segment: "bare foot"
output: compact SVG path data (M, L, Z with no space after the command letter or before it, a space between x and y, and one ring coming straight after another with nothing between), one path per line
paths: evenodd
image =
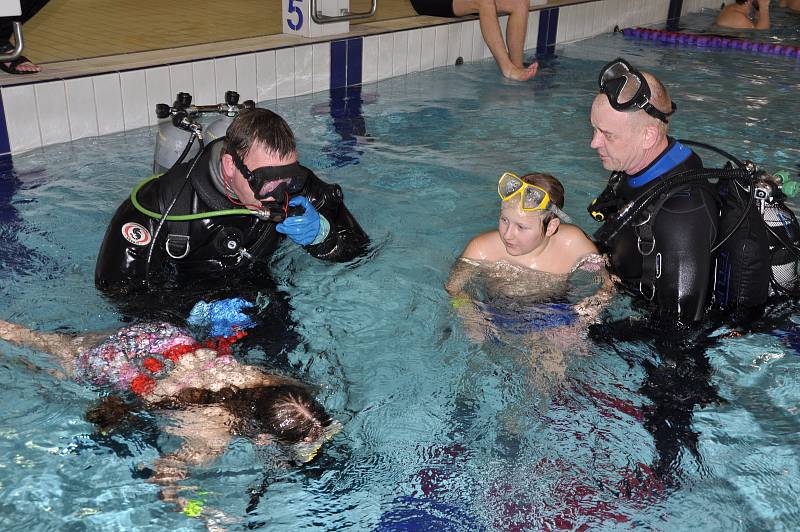
M504 76L509 79L517 81L526 81L534 77L538 70L538 62L534 62L526 68L517 67L512 65L508 71L509 72L504 72Z
M21 56L14 61L8 62L0 63L0 70L1 70L10 74L18 75L23 74L34 74L42 71L41 67L33 63L27 58L25 56Z

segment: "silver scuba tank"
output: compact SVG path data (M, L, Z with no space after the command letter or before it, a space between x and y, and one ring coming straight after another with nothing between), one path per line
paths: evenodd
M777 293L796 295L800 294L800 226L793 211L783 202L787 197L795 195L796 184L789 179L788 172L780 172L774 175L768 175L762 172L761 176L753 185L753 194L757 207L768 230L767 236L770 254L771 275L770 296Z
M156 115L160 119L154 151L153 172L157 174L164 173L174 165L196 132L202 131L203 143L208 143L224 136L229 125L241 110L255 108L255 103L250 99L238 105L239 94L234 91L226 91L224 103L209 105L192 105L191 94L180 92L172 106L161 104L156 104ZM201 116L206 114L215 114L222 115L204 127L199 122ZM200 152L201 148L200 142L192 145L185 159L190 160Z
M772 276L771 293L800 294L800 226L792 210L781 201L775 201L764 206L763 219L770 229L769 240L771 259L771 270Z

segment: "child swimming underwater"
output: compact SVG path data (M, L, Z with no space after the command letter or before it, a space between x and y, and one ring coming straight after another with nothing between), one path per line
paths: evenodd
M164 322L144 323L126 327L103 339L98 335L78 336L34 331L23 326L0 320L0 339L54 355L69 375L84 383L105 388L112 393L86 415L104 431L119 423L121 418L138 408L164 412L171 420L164 430L183 439L180 449L156 460L152 481L162 486L162 499L174 502L189 515L196 512L197 504L186 512L188 501L178 495L180 488L174 483L187 477L187 467L204 464L221 455L233 436L245 437L260 445L274 443L286 451L287 460L301 463L312 460L323 444L341 429L341 424L332 420L304 383L240 363L230 355L230 345L236 338L201 344L194 340L189 331ZM134 398L133 404L123 398Z

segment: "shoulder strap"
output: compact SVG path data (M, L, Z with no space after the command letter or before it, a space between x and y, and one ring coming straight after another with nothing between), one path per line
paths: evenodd
M171 179L163 188L159 200L161 212L166 212L171 202L175 202L170 212L178 214L192 214L196 212L197 204L196 194L192 186L185 186L183 181L177 184ZM166 252L173 259L183 259L190 253L190 221L173 221L167 220L165 224L168 230L165 245Z

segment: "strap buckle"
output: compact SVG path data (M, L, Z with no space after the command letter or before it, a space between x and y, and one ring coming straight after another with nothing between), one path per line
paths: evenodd
M187 235L173 234L169 234L166 239L165 248L168 255L174 259L180 259L184 258L189 254L190 248L190 237Z
M655 237L651 240L643 240L641 236L637 236L637 247L640 253L644 256L648 256L652 254L655 248ZM642 243L649 244L649 249L645 252L642 247Z
M646 294L644 290L643 291L644 286L640 280L639 285L639 291L648 301L652 301L654 298L656 289L654 284L650 284L650 292L649 296Z

